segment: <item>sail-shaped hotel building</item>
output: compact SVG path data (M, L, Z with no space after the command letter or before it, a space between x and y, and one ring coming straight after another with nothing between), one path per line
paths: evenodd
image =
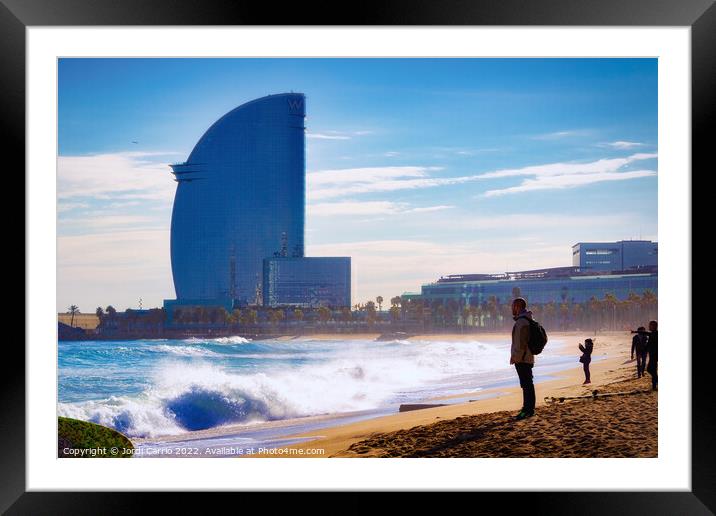
M350 306L350 258L305 258L304 250L306 182L305 163L305 96L299 92L271 95L244 103L218 119L201 137L185 162L171 165L177 185L171 220L171 266L177 300L165 300L166 311L185 306L224 306L227 310L247 304L262 305L265 293L272 299L271 306ZM291 273L281 275L282 268ZM268 268L273 274L264 274Z

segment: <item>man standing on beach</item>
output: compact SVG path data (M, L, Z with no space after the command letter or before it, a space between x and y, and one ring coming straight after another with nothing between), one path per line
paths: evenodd
M658 350L658 324L656 320L649 321L649 330L647 344L647 350L649 361L646 370L652 377L652 389L657 391Z
M520 420L534 415L536 396L534 387L532 370L534 365L534 357L528 346L530 335L530 324L528 319L532 319L532 312L527 310L525 299L518 297L512 301L512 312L515 322L512 331L512 340L510 364L514 364L518 375L523 394L523 407L514 419Z

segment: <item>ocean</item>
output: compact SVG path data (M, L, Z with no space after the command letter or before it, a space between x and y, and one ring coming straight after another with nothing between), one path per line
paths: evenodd
M467 401L458 396L494 386L519 384L514 369L509 363L509 341L480 340L444 341L438 336L429 340L409 340L377 341L356 339L319 340L308 337L285 340L250 340L240 337L207 339L108 341L60 341L58 345L58 414L112 427L132 438L159 438L230 425L247 425L247 431L252 424L327 414L371 416L396 412L400 404L422 402L439 396L458 395L452 402ZM561 343L550 341L535 370L536 380L544 379L545 374L574 364L577 358L556 353Z

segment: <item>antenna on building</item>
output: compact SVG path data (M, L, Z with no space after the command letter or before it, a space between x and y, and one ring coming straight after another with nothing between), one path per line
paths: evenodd
M232 302L236 297L236 266L235 245L232 243L230 251L230 286L229 295Z
M142 310L142 299L140 296L139 301L139 309Z
M262 306L263 304L262 291L261 284L258 273L256 275L256 280L255 301L255 305L258 306Z
M280 256L283 257L287 257L287 234L286 232L282 232L281 237L281 245Z

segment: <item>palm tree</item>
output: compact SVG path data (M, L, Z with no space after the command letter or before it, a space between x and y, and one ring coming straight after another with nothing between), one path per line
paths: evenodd
M278 309L274 310L270 310L269 313L269 319L271 323L275 326L276 325L284 318L284 314L282 310Z
M462 321L461 319L462 324L462 328L463 332L467 322L468 317L472 316L472 311L470 306L464 306L462 312Z
M441 303L436 305L435 313L436 315L436 320L440 322L443 327L446 325L446 308L444 304Z
M544 316L548 324L554 324L555 315L557 311L554 301L551 301L544 306Z
M603 301L605 306L611 309L612 315L612 321L611 328L612 330L616 329L616 307L618 303L618 298L612 293L606 293Z
M68 313L71 314L71 325L69 326L73 327L74 318L75 314L79 313L79 309L77 305L71 305L68 310Z
M293 313L293 317L296 321L300 323L303 321L304 317L304 313L300 308L296 308Z
M573 327L577 329L581 329L583 327L582 320L584 312L582 305L577 303L571 305L571 309L572 315L571 315L573 323Z
M562 329L566 329L569 316L569 306L566 302L562 302L559 307L560 321Z
M643 293L642 300L642 305L646 310L646 319L655 319L656 317L657 296L652 290L648 289Z
M592 322L595 329L595 333L601 326L601 321L602 303L593 295L588 302L589 314L589 320Z
M376 303L378 304L379 310L380 311L382 311L382 303L384 300L382 296L377 296L376 299Z
M402 302L402 298L400 296L396 296L391 298L390 302L392 306L401 307Z
M97 307L96 311L95 313L101 324L102 319L104 315L104 311L102 307Z
M341 310L341 318L343 322L351 322L353 318L352 312L351 311L349 307L343 307Z
M487 310L489 314L492 328L493 330L496 329L497 319L497 298L493 295L488 298L487 306Z
M318 313L319 319L322 323L326 323L330 320L331 316L331 312L330 309L324 306L322 306L318 308Z
M445 307L446 311L446 315L449 323L451 326L456 324L459 313L460 304L456 300L451 298L448 301Z
M400 317L400 309L395 305L393 305L389 310L390 315L391 319L394 323L398 321Z
M256 311L247 309L241 312L240 320L242 324L246 325L255 324L258 315Z
M472 326L481 326L481 309L479 305L470 305L469 308L470 314L472 318Z

